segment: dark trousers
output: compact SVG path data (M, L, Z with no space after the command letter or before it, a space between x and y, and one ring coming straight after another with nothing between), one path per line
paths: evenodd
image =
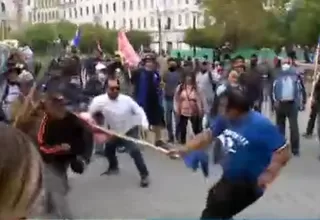
M178 126L180 134L180 140L182 144L186 144L187 128L188 123L189 119L192 125L193 132L196 134L200 133L202 129L201 126L202 128L201 118L198 116L187 117L187 116L180 115L179 118Z
M259 199L263 195L259 191L256 184L245 181L230 181L222 178L209 190L206 203L206 206L201 215L201 220L216 219L230 219L239 213Z
M68 164L45 164L44 180L45 186L45 203L46 212L54 218L61 219L73 219L73 217L66 197L69 190L68 179L67 174L67 170Z
M290 141L292 149L292 153L297 154L299 153L300 147L299 127L298 126L298 108L295 103L294 101L289 101L285 102L280 102L276 109L275 108L276 114L276 123L281 133L285 136L286 124L286 119L288 118L289 123L290 135Z
M313 132L317 116L318 112L318 106L314 104L314 105L311 106L310 115L309 113L309 118L306 130L306 134L311 135L313 134Z
M173 117L172 115L174 114L173 103L174 103L173 98L167 97L166 97L164 101L165 119L167 132L168 134L169 141L174 141L174 136L175 136L173 132Z
M116 138L116 137L106 143L105 148L105 155L108 160L109 164L109 168L118 168L118 160L116 155L116 151L117 147L124 147L126 148L126 152L128 152L134 161L135 164L138 170L141 177L145 177L149 175L144 159L140 150L138 146L134 143L133 142L118 138ZM138 127L134 127L126 133L126 135L134 138L138 138L139 136L139 131Z

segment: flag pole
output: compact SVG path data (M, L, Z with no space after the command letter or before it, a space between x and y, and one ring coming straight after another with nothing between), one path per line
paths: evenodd
M314 67L313 80L311 93L310 98L310 104L311 106L311 102L313 98L315 90L315 87L317 83L319 80L318 63L319 56L320 44L320 36L319 36L316 52L315 56L314 61L315 62Z

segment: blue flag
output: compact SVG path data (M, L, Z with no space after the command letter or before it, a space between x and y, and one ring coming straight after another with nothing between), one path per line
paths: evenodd
M81 33L79 27L79 25L76 31L75 35L71 43L72 46L78 47L80 43L81 37Z

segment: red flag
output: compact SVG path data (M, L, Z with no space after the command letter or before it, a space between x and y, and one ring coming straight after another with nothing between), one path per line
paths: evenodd
M140 62L140 58L133 48L128 39L124 31L119 31L118 36L118 50L122 56L123 60L124 58L125 63L129 64L129 66L138 66L139 62Z

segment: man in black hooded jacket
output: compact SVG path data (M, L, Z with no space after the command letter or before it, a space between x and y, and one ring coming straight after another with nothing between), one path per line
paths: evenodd
M44 161L45 167L45 174L44 176L46 185L47 207L48 213L53 212L55 218L60 219L73 219L72 215L67 202L66 197L69 188L67 176L67 170L70 164L72 171L80 174L83 173L86 166L90 161L93 148L93 135L88 125L74 114L68 111L65 106L65 100L64 91L66 87L61 79L57 78L53 78L43 86L44 94L41 102L45 113L41 121L37 137L40 152Z

